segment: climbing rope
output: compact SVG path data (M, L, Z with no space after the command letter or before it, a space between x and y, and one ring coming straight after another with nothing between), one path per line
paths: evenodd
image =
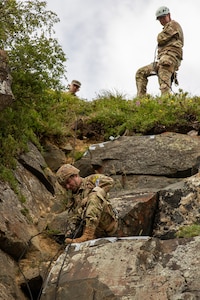
M56 282L54 298L54 300L58 299L57 298L58 291L60 279L61 274L66 260L68 252L71 246L71 242L70 244L68 244L65 250L65 254L59 271ZM83 226L84 222L84 217L83 217L79 225L75 231L74 231L72 239L75 239L80 231L82 226Z
M30 246L30 243L33 238L43 233L41 232L40 232L36 234L29 239L26 246L19 257L17 262L19 270L23 277L25 281L26 286L31 300L33 300L33 296L29 285L28 281L21 268L19 263L20 261L24 256Z
M26 246L19 257L17 262L19 270L23 277L27 288L30 299L30 300L34 300L34 299L30 286L28 282L28 280L22 270L20 266L20 261L24 256L30 246L30 243L32 239L41 234L47 234L47 232L46 231L42 231L30 237L30 239L28 241ZM59 248L56 253L51 259L44 277L46 279L50 268L55 258L58 254L63 248L63 243ZM38 294L37 299L38 300L40 299L42 292L43 286L42 286Z

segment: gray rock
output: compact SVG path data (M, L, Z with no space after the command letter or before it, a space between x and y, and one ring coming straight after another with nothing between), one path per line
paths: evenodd
M102 239L102 243L93 241L82 243L81 247L77 244L67 249L58 259L55 263L45 283L42 295L41 300L51 300L55 294L57 298L62 300L67 299L95 300L109 299L138 300L145 299L152 300L157 299L161 300L170 299L199 299L200 295L199 283L200 269L200 262L198 257L200 236L188 241L183 239L177 240L161 241L147 237L140 238L113 240L108 241Z
M29 143L29 151L21 156L13 174L18 182L18 190L16 194L7 183L0 182L0 221L1 277L0 284L2 300L23 300L31 297L27 291L27 282L31 292L36 299L43 286L42 300L55 299L55 294L58 299L94 299L150 300L157 299L161 300L200 299L199 272L199 237L180 239L175 236L182 226L191 225L195 223L199 224L199 190L200 176L198 172L199 150L199 136L193 136L167 133L154 137L123 137L106 143L106 151L103 146L92 158L102 158L104 170L114 178L116 184L110 193L110 200L126 223L127 237L91 241L90 248L87 243L76 244L65 253L62 245L56 242L49 233L47 229L54 231L59 230L62 234L66 221L67 215L65 211L65 205L67 201L67 193L56 181L55 175L46 162L38 149L33 145ZM82 169L81 161L87 162L89 167L87 171L91 170L91 158L86 153L86 157L79 161ZM50 191L54 188L54 194Z

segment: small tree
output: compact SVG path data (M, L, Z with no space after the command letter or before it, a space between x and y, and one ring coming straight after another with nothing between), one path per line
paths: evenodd
M8 52L9 56L9 63L13 80L13 92L17 100L24 99L31 101L36 97L38 97L46 89L52 88L57 89L61 87L61 78L64 77L65 70L64 63L66 59L64 52L56 39L52 37L54 33L53 27L59 20L55 13L46 10L46 1L38 1L40 0L28 1L5 0L0 2L0 47Z
M43 134L50 124L49 120L45 120L52 105L56 100L54 94L49 92L51 90L60 90L63 88L61 82L65 75L65 66L66 58L64 53L56 38L52 37L55 33L53 27L59 20L56 14L46 9L46 1L32 0L23 1L9 0L0 0L0 48L6 50L8 54L10 71L12 78L12 90L16 101L0 115L0 173L2 173L2 166L11 167L14 165L16 155L20 153L21 149L25 149L26 142L30 139L36 143L40 140L41 135Z

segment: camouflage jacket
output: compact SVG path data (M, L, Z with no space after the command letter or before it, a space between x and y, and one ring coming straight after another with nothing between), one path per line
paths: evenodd
M176 55L178 59L182 60L183 58L183 53L182 49L184 44L184 37L182 29L180 25L176 21L172 20L173 21L168 22L163 28L162 32L158 34L157 38L158 48L158 60L164 54L168 54L173 56Z
M112 235L115 230L117 219L115 212L114 212L110 202L108 199L108 194L109 190L113 187L114 183L113 178L109 177L102 174L94 174L82 179L82 183L79 189L76 194L72 194L68 207L70 221L75 227L79 224L80 220L85 220L85 226L94 228L96 229L95 233L96 237L99 237Z

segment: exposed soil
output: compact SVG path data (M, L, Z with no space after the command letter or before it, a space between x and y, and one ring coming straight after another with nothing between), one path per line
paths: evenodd
M74 124L73 128L72 128L75 134L75 138L81 140L85 140L85 143L91 144L92 143L96 143L104 141L105 131L103 127L100 123L89 123L88 120L80 119ZM200 131L200 122L196 121L195 116L191 115L186 115L185 118L187 122L183 125L177 124L170 126L167 127L161 124L157 124L150 129L145 132L141 133L143 135L149 135L160 134L166 132L174 132L178 133L187 134L199 135ZM127 130L122 134L128 136L128 135L132 136L132 135L136 134L136 132L128 130ZM141 134L138 131L137 134Z

